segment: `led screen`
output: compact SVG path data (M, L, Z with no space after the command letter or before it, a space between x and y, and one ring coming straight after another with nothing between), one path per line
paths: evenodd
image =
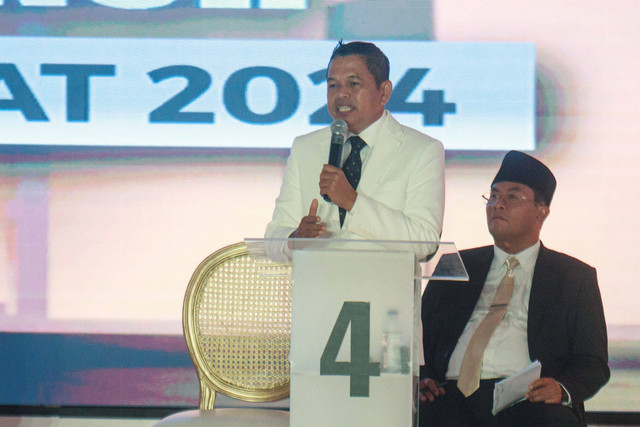
M196 405L198 388L181 336L182 297L190 277L201 260L220 247L264 234L277 196L292 138L326 125L324 69L338 39L375 41L390 58L394 96L387 107L398 120L441 140L446 148L446 199L443 241L453 241L459 249L490 244L482 199L507 149L523 149L548 164L559 182L541 237L546 246L574 256L596 267L609 331L612 380L586 407L592 411L636 411L638 406L640 319L638 315L635 253L640 234L637 218L640 151L638 57L640 10L634 0L577 2L538 1L400 0L394 2L365 0L5 0L0 2L0 363L8 374L0 376L0 404L57 405Z

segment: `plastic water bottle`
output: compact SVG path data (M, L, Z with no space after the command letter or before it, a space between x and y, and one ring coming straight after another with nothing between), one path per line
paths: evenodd
M402 366L402 349L403 345L399 320L398 311L394 309L390 309L387 313L382 339L382 365L381 370L384 372L399 373L403 371Z

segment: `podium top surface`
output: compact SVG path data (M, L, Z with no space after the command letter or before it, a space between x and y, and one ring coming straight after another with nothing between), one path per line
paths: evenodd
M291 264L291 256L285 255L297 251L306 251L367 252L377 253L394 252L404 252L414 254L421 268L423 279L433 279L463 281L468 281L469 277L454 242L426 241L363 240L316 238L265 239L255 238L245 238L245 243L253 260L261 264Z

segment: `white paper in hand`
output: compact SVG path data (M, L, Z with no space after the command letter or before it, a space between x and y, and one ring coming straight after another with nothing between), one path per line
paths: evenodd
M541 372L541 366L540 361L536 360L519 372L508 377L496 383L494 389L492 414L495 415L504 409L512 405L525 399L525 394L528 390L528 386L535 380L540 378Z

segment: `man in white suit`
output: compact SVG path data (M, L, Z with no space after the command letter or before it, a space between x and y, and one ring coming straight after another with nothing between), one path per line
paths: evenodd
M392 93L392 84L389 80L389 60L373 43L355 42L344 44L340 42L331 56L327 73L327 102L330 115L335 119L345 119L350 137L357 134L366 144L360 152L362 176L354 189L342 169L327 164L330 148L331 132L328 127L296 138L293 143L283 182L272 219L265 232L265 238L280 238L295 237L304 238L327 237L349 239L438 241L441 233L444 205L444 150L440 141L398 123L384 107ZM342 225L339 216L339 207L346 212ZM289 249L285 246L280 255L287 259ZM346 142L344 150L350 150L350 144ZM322 199L326 194L332 202Z

